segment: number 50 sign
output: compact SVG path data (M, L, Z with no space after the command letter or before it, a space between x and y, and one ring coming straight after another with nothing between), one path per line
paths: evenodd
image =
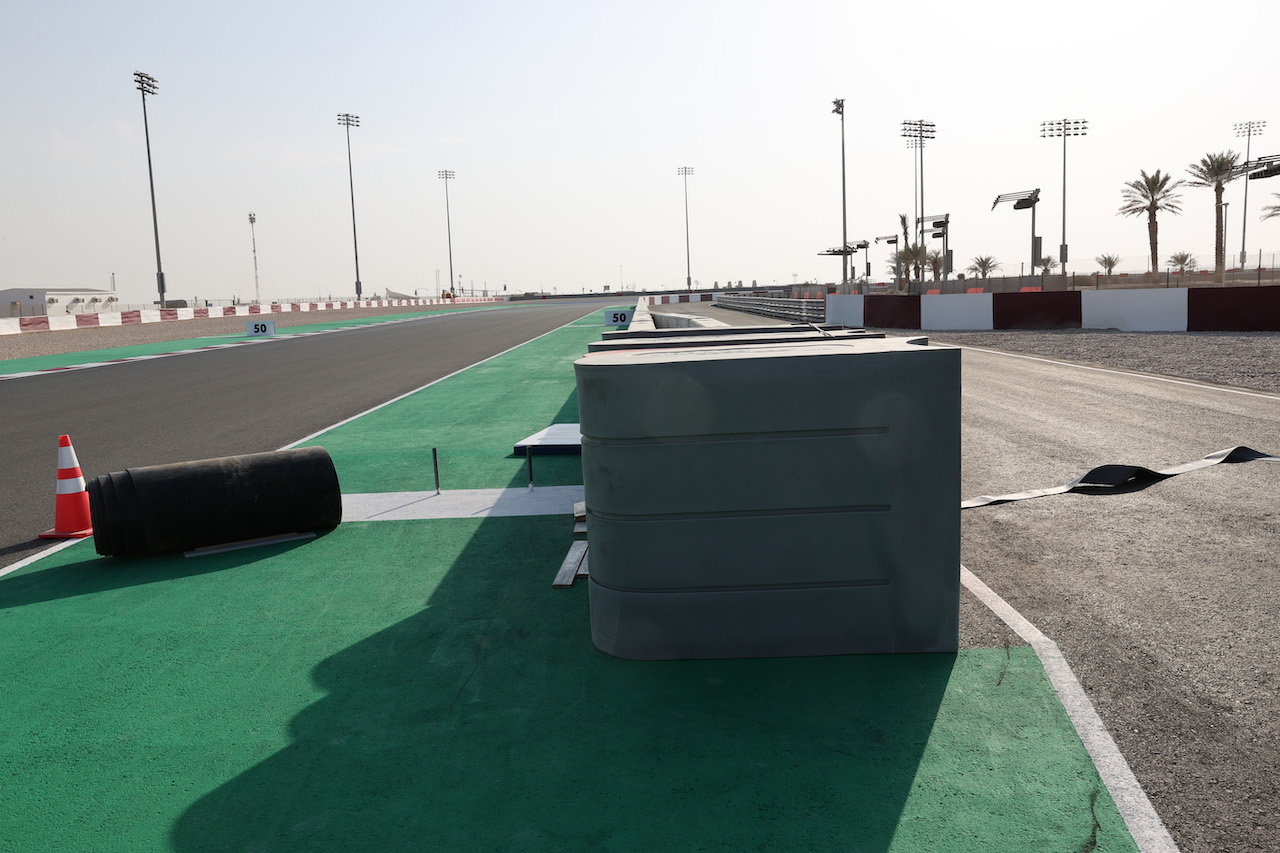
M606 321L605 325L618 326L626 326L630 323L632 312L628 310L610 310L606 312Z

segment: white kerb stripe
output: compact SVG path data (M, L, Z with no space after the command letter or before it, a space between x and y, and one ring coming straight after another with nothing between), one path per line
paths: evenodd
M66 479L59 479L57 482L56 494L60 495L71 494L75 494L86 491L86 485L85 480L82 475L81 477Z
M1177 853L1178 848L1069 665L1058 646L962 564L961 577L962 584L1034 649L1056 692L1141 853Z

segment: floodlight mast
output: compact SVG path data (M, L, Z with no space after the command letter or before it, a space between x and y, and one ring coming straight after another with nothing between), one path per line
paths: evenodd
M834 107L832 113L840 115L841 133L841 189L842 211L842 260L842 286L848 287L849 278L847 224L847 199L845 149L844 104L844 99L837 99L832 102Z
M155 196L152 163L149 140L149 128L146 107L146 95L156 95L158 90L156 79L150 75L136 70L134 76L136 87L142 94L142 102L144 117L144 131L146 142L151 203L153 215L153 228L157 267L157 281L159 306L162 310L166 307L164 275L162 269Z
M256 254L256 228L255 230L256 217L255 213L249 211L248 218L251 229L252 249L254 269L255 289L255 304L261 304L260 295L258 269Z
M355 266L355 283L356 299L360 301L362 294L362 287L360 277L358 261L358 241L357 237L352 164L350 140L350 127L359 127L359 117L351 114L338 114L338 124L345 127L347 144L349 169L349 180L353 225L353 246Z
M692 289L690 250L690 239L687 184L687 177L693 174L695 170L691 167L683 166L678 168L677 174L683 178L684 186L685 217L686 225L686 264L687 274L686 283L687 289L690 293Z
M910 140L907 147L915 147L919 152L919 212L924 211L924 191L923 152L925 140L935 138L935 123L924 120L903 120L901 127L901 136ZM919 232L919 241L923 246L924 238L923 226Z
M454 274L451 243L451 221L449 207L448 181L456 178L454 171L450 170L438 170L438 179L445 180L446 212L448 250L450 273L450 291L453 291L454 281Z
M1052 138L1061 137L1063 141L1063 181L1062 204L1062 241L1060 247L1059 257L1064 277L1067 275L1068 248L1066 237L1066 176L1067 148L1066 144L1068 136L1087 136L1088 124L1087 120L1064 119L1041 122L1040 137L1045 138Z
M1251 150L1251 139L1253 135L1261 135L1266 125L1266 120L1235 123L1233 128L1237 137L1244 136L1246 140L1246 154L1245 161L1249 162ZM1242 223L1242 243L1240 264L1242 269L1247 262L1246 242L1247 222L1248 180L1245 184L1241 219Z
M1031 253L1032 261L1031 268L1034 275L1034 269L1038 264L1035 225L1035 207L1039 199L1040 187L1035 190L1003 194L997 197L992 206L993 211L997 205L1003 202L1012 202L1014 209L1031 209Z

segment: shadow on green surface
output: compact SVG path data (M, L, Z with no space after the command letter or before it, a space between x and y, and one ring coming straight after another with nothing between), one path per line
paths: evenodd
M71 562L0 579L0 610L217 572L253 564L305 545L309 540L267 545L225 553L185 559L181 553L146 557L101 557L89 548L90 540L83 545L83 556Z
M423 610L323 660L312 674L328 695L292 719L291 745L196 801L174 825L170 841L179 851L246 850L772 849L885 851L890 845L956 660L951 655L661 662L624 661L601 654L590 644L585 583L567 591L550 588L550 579L570 539L568 519L502 518L480 522L460 556L446 568ZM433 536L423 526L424 555Z

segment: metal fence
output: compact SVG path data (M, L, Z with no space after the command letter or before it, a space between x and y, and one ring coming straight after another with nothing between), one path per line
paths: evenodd
M721 294L715 303L720 307L743 312L785 320L795 323L819 323L825 320L825 298L804 299L728 294Z

